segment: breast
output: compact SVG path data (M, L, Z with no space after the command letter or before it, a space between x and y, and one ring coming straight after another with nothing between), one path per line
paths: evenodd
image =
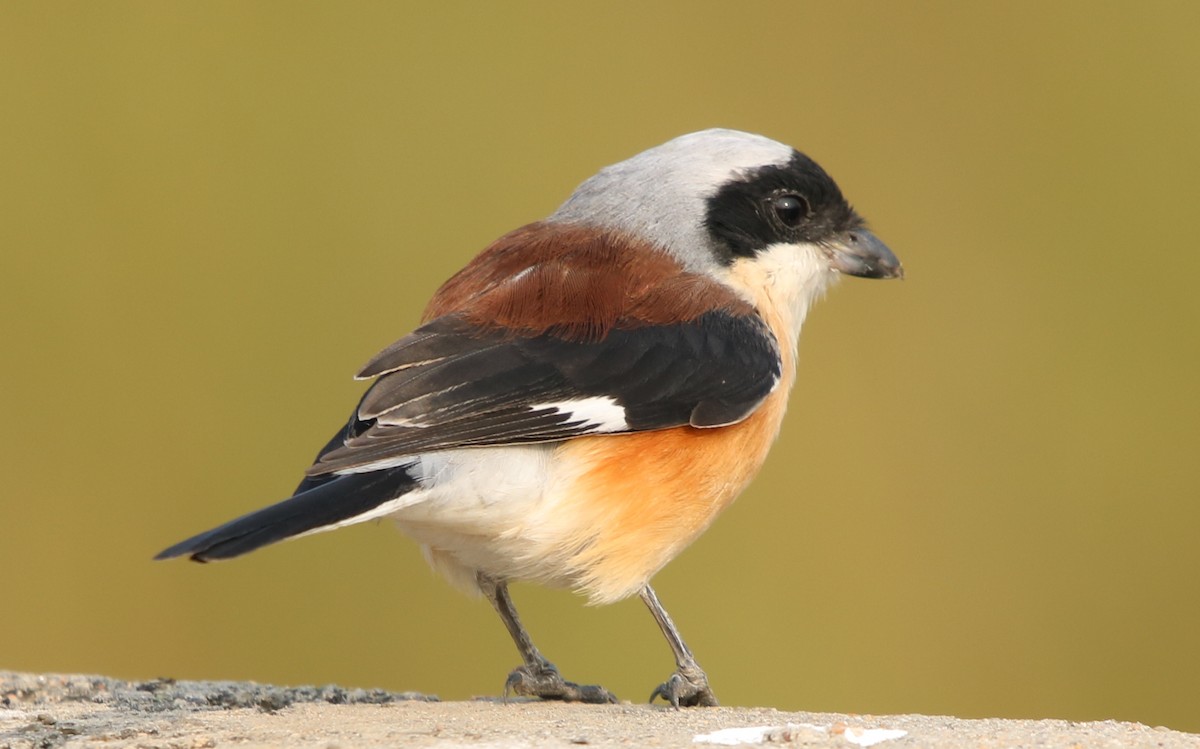
M559 445L554 475L544 508L550 511L529 518L548 556L562 560L572 586L588 595L593 603L608 603L636 593L651 577L701 534L744 489L760 469L781 426L793 372L789 366L784 380L753 414L736 425L712 429L685 427L606 438L602 437L578 439Z

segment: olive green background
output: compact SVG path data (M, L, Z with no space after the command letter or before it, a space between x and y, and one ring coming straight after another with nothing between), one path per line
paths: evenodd
M725 703L799 709L1134 720L1200 732L1200 332L1198 210L1200 203L1200 4L888 3L8 3L0 7L0 457L4 474L0 523L0 668L409 688L454 698L497 693L518 656L487 604L461 596L427 570L416 547L384 522L272 547L231 563L150 563L164 545L285 496L362 391L349 376L378 349L409 330L435 287L498 234L547 214L595 169L687 131L718 125L760 132L801 148L822 163L907 266L905 283L846 280L815 308L802 337L799 379L786 425L765 470L745 496L655 582ZM537 642L570 678L603 683L626 699L643 700L672 667L668 649L639 601L594 610L570 594L518 586L514 593Z

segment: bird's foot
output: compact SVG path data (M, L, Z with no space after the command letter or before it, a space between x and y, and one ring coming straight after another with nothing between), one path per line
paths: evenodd
M547 662L537 666L521 666L511 672L506 681L504 693L506 698L510 692L520 696L568 702L579 702L595 704L609 704L618 702L616 697L606 689L597 685L580 685L564 680L553 665Z
M694 664L681 666L667 681L655 688L650 698L650 703L660 696L677 709L681 707L716 706L720 703L709 686L706 675L701 668Z

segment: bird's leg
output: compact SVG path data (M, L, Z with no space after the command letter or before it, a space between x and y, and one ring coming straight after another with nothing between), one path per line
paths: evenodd
M698 664L691 651L683 640L672 620L659 601L655 591L647 584L640 592L641 597L658 623L674 654L677 665L676 671L667 681L655 688L649 699L652 703L658 696L669 702L676 708L683 706L715 706L719 704L715 695L709 686L706 674Z
M536 647L521 622L507 590L506 582L494 579L480 573L477 578L480 589L491 603L503 621L523 659L525 664L513 670L506 679L505 696L511 691L517 695L552 700L592 703L613 703L617 701L614 695L602 687L595 685L580 685L564 680L555 666L544 657Z

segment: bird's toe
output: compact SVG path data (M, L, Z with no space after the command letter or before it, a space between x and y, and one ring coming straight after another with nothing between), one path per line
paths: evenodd
M698 667L682 667L673 674L666 681L655 688L650 697L650 703L660 697L676 708L684 707L717 706L719 703L707 680L706 674Z
M593 704L610 704L618 702L616 697L606 689L598 685L582 685L564 680L555 667L548 663L538 667L522 666L515 669L508 676L505 686L505 697L510 693L520 696L568 702L579 702Z

